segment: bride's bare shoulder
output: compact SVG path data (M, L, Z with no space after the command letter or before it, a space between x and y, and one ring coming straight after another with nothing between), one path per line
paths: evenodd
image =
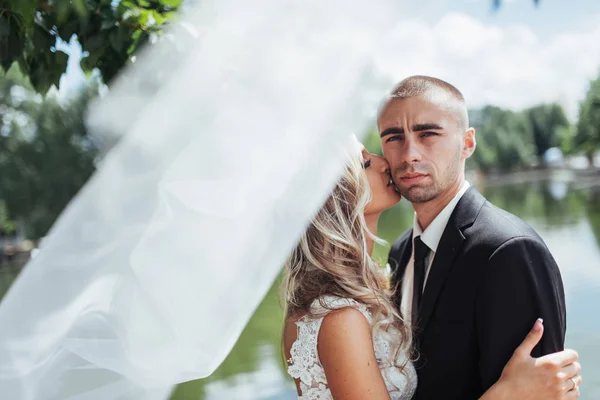
M328 353L334 353L338 350L343 350L344 347L350 347L354 349L365 349L372 352L371 328L369 323L361 311L353 307L349 306L329 312L324 318L320 328L317 342L318 344L319 356L327 358Z
M329 301L326 305L334 308L328 309L315 305L313 317L322 317L323 321L319 330L317 343L330 347L328 343L344 344L348 344L348 341L360 341L363 346L371 343L371 332L370 325L363 312L359 311L356 304L350 301L341 302L343 301ZM307 315L307 311L302 311L287 317L284 323L283 340L284 353L289 360L291 348L298 337L298 321Z

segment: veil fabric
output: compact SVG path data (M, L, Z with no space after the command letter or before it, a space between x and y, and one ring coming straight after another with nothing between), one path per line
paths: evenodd
M0 304L0 397L15 400L54 400L167 399L174 384L210 375L228 354L253 312L279 272L285 258L339 176L353 134L360 134L372 119L385 83L373 71L373 51L394 14L390 3L300 0L218 0L201 2L167 33L164 40L139 56L135 63L119 78L106 97L92 107L88 122L95 135L121 138L100 163L96 173L60 216L36 257L28 263Z

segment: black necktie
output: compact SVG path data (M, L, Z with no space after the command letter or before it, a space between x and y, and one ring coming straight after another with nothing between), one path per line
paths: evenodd
M430 250L423 242L418 235L414 240L414 247L413 251L414 257L414 273L413 286L412 309L412 322L413 326L417 326L418 320L418 311L420 306L426 274L425 260Z

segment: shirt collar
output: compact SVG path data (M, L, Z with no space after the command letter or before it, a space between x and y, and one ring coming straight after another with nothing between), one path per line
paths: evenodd
M432 252L436 252L443 233L451 215L457 204L461 198L470 186L469 182L465 180L461 186L459 191L455 196L436 217L424 231L422 229L418 221L416 211L414 215L413 228L413 239L420 235L423 242Z

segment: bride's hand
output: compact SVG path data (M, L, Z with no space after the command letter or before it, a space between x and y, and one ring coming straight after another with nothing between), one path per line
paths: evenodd
M541 320L537 320L533 328L522 343L515 351L503 371L498 383L502 393L502 398L535 400L540 399L560 400L567 399L576 399L580 396L579 387L583 381L580 375L581 367L578 361L578 354L573 350L566 350L537 358L531 357L531 352L542 337L544 328Z

